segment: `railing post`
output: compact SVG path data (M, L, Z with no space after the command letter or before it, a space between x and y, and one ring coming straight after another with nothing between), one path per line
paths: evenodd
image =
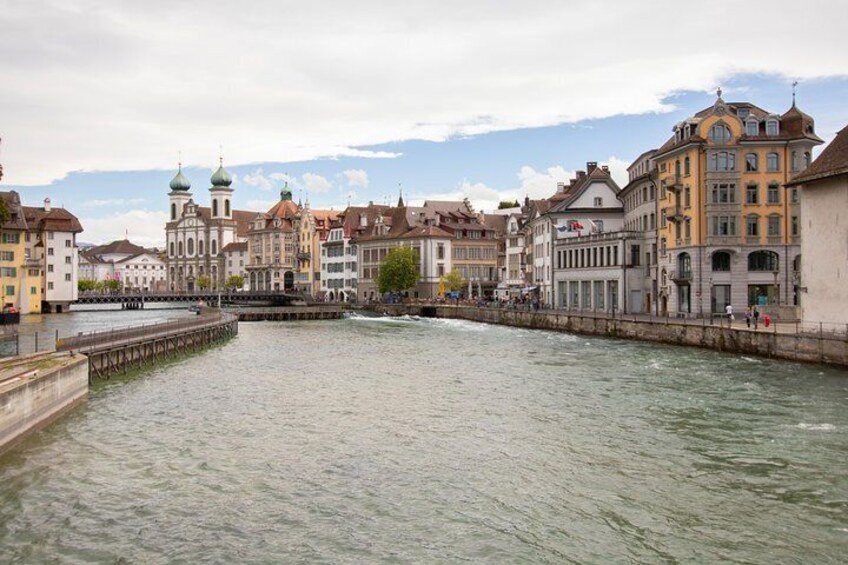
M39 346L38 341L38 331L36 331L35 334L35 351L33 352L37 353L38 351Z

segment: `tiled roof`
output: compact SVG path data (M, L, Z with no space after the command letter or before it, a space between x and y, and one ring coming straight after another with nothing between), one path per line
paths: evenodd
M248 247L248 242L231 242L226 245L221 249L221 253L247 251Z
M56 231L78 233L84 231L77 217L63 208L51 208L50 211L46 211L41 207L36 207L22 206L27 224L30 229L37 231Z
M104 245L97 246L90 248L87 252L94 255L117 254L122 254L133 255L142 253L146 251L143 247L134 244L126 239L121 240L116 240Z
M787 186L810 183L815 181L848 174L848 127L844 127L834 139L811 164L800 174L790 182Z
M236 223L236 231L238 236L246 236L250 226L250 222L256 217L256 212L239 210L232 210L233 219ZM208 207L197 206L197 214L208 224L211 220L211 209Z
M5 204L10 215L10 219L1 226L6 230L27 230L27 225L25 215L23 212L19 195L16 191L8 191L6 192L0 192L0 196Z

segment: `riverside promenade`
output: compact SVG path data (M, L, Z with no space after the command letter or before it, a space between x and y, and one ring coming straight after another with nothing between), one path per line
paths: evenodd
M451 318L528 328L561 331L578 334L642 340L668 344L692 346L728 352L798 361L822 363L848 367L848 333L844 328L788 322L773 324L767 328L761 323L757 330L747 328L744 320L730 323L725 319L656 318L644 315L591 313L562 310L538 310L515 308L421 303L417 304L374 304L357 307L363 310L392 315L415 315L424 317Z

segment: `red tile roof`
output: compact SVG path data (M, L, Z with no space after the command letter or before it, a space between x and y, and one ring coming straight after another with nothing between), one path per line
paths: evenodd
M808 184L820 180L848 174L848 126L840 131L834 139L813 162L810 166L790 182L787 186L802 184Z

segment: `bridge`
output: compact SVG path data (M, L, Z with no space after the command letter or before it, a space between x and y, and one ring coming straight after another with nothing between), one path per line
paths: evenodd
M97 293L80 293L78 299L71 304L81 305L104 304L120 304L123 308L132 309L143 308L145 303L197 303L202 301L210 305L217 305L219 300L223 304L249 304L277 306L287 306L307 303L307 297L301 294L276 291L195 291L191 292Z

